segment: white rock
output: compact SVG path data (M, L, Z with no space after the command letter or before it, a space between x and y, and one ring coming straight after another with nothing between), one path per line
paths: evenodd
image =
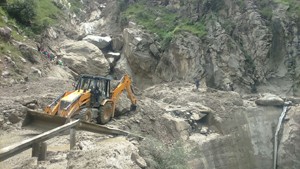
M136 153L132 153L131 157L132 161L134 161L138 166L142 168L146 168L147 166L146 162L140 155Z
M27 63L26 59L22 58L24 57L19 56L19 57L23 63Z
M192 120L200 120L202 118L198 115L200 114L194 113L193 113L191 117Z
M208 127L202 127L200 133L203 134L207 134L208 132Z
M53 28L54 27L50 27L47 31L48 36L51 38L56 39L58 37L57 34Z
M42 76L42 72L38 69L34 67L31 67L32 71L32 73L36 73L37 74L41 77Z
M135 45L138 45L142 40L142 38L140 37L134 37L133 41L131 42Z
M2 72L2 76L5 77L7 77L11 75L9 71L6 70Z
M130 21L128 24L129 28L131 28L136 27L136 23Z
M82 39L89 42L95 45L100 49L104 49L105 48L109 45L110 45L110 44L112 40L110 36L99 36L93 35L89 35L84 38Z

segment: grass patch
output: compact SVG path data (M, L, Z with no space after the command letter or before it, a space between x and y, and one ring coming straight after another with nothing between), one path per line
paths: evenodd
M119 7L121 11L121 22L126 21L133 20L138 24L143 26L147 30L152 33L156 34L161 38L162 46L163 50L168 46L175 34L176 34L182 31L186 31L200 37L204 36L206 33L206 27L204 22L199 22L192 23L189 18L179 17L177 13L171 9L165 7L159 6L151 6L145 1L140 1L135 3L131 5L126 4L124 1L119 1Z
M5 42L4 43L1 39L0 41L1 42L0 45L0 53L4 55L6 55L11 54L12 56L21 55L20 51L18 50L19 49L9 43Z
M58 19L61 14L62 16L62 11L51 2L53 1L45 0L39 0L37 4L37 6L36 10L37 14L35 18L35 21L38 23L49 22L50 25L57 23L57 19Z
M194 23L190 23L182 24L177 27L174 29L174 33L182 31L186 31L191 33L199 37L201 37L205 35L206 35L207 31L206 33L206 27L204 23L205 22L198 22Z
M3 17L7 16L6 15L6 14L2 7L0 7L0 17L1 15L0 20L0 27L6 26L6 23Z

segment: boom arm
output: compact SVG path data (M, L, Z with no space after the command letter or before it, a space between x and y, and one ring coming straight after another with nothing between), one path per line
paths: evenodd
M112 100L113 106L113 112L112 117L114 117L115 110L116 104L119 98L121 93L126 89L127 93L127 97L130 99L133 106L136 106L137 100L134 95L131 88L131 77L130 79L129 75L124 75L117 87L116 87L112 93L111 102Z

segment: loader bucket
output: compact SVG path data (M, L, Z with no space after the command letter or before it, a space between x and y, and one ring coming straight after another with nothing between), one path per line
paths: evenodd
M42 112L38 112L33 110L28 110L25 118L22 124L22 127L31 128L33 128L37 130L50 130L64 124L68 121L68 119L63 117L57 116L48 115L48 114Z

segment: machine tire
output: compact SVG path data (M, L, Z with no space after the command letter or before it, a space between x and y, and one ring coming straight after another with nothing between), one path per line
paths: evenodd
M91 111L89 108L84 108L79 111L79 114L76 115L72 118L77 119L79 119L83 121L90 122L92 117L90 116L92 116Z
M110 118L111 120L113 110L112 109L112 104L110 102L106 102L104 105L99 107L99 110L97 120L98 123L103 125L104 124L105 124L110 121Z

